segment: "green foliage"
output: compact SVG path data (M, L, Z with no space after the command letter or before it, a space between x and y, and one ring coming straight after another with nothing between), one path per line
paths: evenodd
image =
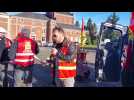
M106 22L111 22L109 23L116 24L119 20L119 15L118 17L114 11L112 14L113 15L111 15L107 18Z
M89 18L87 23L87 27L89 34L88 34L90 38L90 43L93 45L94 45L96 40L95 41L96 37L97 29L97 25L96 24L92 22L91 18ZM89 40L87 40L87 44L89 41Z

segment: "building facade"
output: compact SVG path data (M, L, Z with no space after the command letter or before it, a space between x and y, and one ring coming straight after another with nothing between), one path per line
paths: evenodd
M52 38L51 40L52 34L52 29L57 25L63 27L63 28L65 32L66 37L75 42L78 41L79 37L80 37L81 29L75 26L74 23L74 19L73 14L72 14L68 12L48 12L45 14L41 14L29 12L24 12L11 16L10 16L6 13L2 13L4 12L0 13L0 27L2 27L6 29L10 34L11 38L14 39L20 31L23 28L27 28L29 31L31 39L32 38L39 42L45 41L46 42L52 42Z

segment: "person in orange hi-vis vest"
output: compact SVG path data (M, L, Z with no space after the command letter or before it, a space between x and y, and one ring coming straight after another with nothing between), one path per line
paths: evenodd
M22 30L18 35L16 39L14 41L13 46L12 44L11 49L9 53L10 60L14 63L15 68L15 72L14 76L15 80L14 86L17 87L32 87L32 75L34 60L35 55L39 53L39 48L37 42L36 42L33 40L29 38L29 36L30 34L28 29L22 29Z
M74 43L70 41L65 37L64 30L60 27L56 26L53 30L52 35L52 39L56 46L54 47L56 48L52 48L51 53L55 59L55 66L56 66L54 70L55 70L55 75L52 76L55 76L55 82L57 87L74 87L76 74L76 64L77 52L77 48L75 44L76 43Z

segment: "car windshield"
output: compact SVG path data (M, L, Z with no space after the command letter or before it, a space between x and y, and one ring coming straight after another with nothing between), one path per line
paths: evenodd
M113 28L106 27L103 31L102 34L102 41L106 40L104 39L109 39L111 41L118 40L121 36L121 31L118 30Z

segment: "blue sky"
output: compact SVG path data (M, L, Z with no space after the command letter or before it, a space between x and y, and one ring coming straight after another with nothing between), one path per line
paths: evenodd
M91 18L93 22L95 22L97 26L98 29L102 21L103 23L107 18L109 16L113 13L111 12L71 12L74 13L75 22L77 19L80 23L81 26L82 18L83 16L84 18L84 22L86 25L88 18ZM118 22L118 24L121 24L125 26L128 26L130 22L130 14L132 13L128 12L116 12L116 13L120 18ZM8 12L8 13L13 15L19 12ZM42 13L44 12L39 12Z
M80 23L80 25L82 21L82 17L84 17L84 23L86 24L88 20L88 18L91 18L93 22L95 22L99 28L100 25L102 21L103 23L107 18L109 16L113 13L111 12L72 12L74 13L74 17L76 21L77 19ZM121 17L120 18L118 22L118 24L121 24L125 26L128 26L130 22L130 14L132 13L128 12L116 12L117 16Z

